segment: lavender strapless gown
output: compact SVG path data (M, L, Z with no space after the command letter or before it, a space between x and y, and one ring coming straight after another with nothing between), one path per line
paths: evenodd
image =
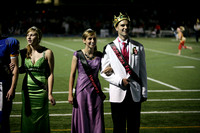
M73 108L71 130L72 133L104 133L105 131L104 123L103 106L103 102L100 97L101 96L97 95L95 91L93 86L84 70L84 69L79 59L78 60L77 64L78 70L78 77L76 87L76 95L78 106L77 108ZM100 83L98 78L98 74L101 64L101 57L97 57L93 60L87 60L88 63L92 69L92 72L97 85L100 90L101 88ZM77 56L77 52L74 52L74 56L78 57Z

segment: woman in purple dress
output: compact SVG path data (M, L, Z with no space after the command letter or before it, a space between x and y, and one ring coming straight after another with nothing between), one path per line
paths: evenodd
M94 86L86 73L84 68L78 55L78 54L77 50L73 55L71 67L71 72L69 82L69 94L68 99L69 103L74 105L73 110L72 116L71 131L73 133L104 133L105 131L104 123L103 106L103 101L100 96L97 93ZM92 72L91 72L93 76L98 89L102 90L101 89L100 83L98 78L98 74L101 64L101 58L102 54L98 50L97 52L96 41L96 32L91 29L88 29L83 33L82 38L84 45L85 43L85 48L81 50L87 62L90 67ZM78 69L78 77L76 86L75 91L76 91L74 97L73 96L73 88L75 80L76 73L76 69ZM75 100L76 101L76 105L78 106L75 106Z

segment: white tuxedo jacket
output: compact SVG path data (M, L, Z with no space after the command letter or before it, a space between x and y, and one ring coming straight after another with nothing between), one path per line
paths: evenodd
M122 80L123 78L127 78L130 76L126 71L109 44L105 46L104 51L104 55L101 62L101 75L104 79L110 83L109 86L109 92L110 102L114 102L119 103L123 101L126 95L126 91L128 91L122 85ZM137 75L141 78L143 86L142 87L135 81L129 82L130 84L130 88L134 103L135 102L140 102L142 96L146 98L147 98L147 74L146 70L145 53L143 45L135 41L131 40L129 40L129 64L133 69ZM112 68L114 72L109 76L107 76L103 73L102 72L109 64ZM120 44L117 38L113 41L121 53ZM136 54L133 49L136 48L137 50L137 54Z

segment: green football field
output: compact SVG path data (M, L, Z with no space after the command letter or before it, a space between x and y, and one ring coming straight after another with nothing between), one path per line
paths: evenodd
M182 55L178 56L178 46L179 42L174 39L176 38L132 38L137 41L138 41L144 45L146 53L146 59L148 79L148 101L142 104L141 119L141 132L152 133L162 132L171 133L186 133L190 132L195 133L200 132L200 43L196 43L194 38L187 38L185 45L192 46L194 50L182 50ZM84 48L84 44L82 42L81 37L44 37L42 40L41 45L48 47L53 51L55 57L54 84L54 97L57 102L56 106L49 105L50 120L51 132L56 133L70 133L71 121L72 105L68 104L68 86L72 56L74 51ZM21 89L23 77L25 75L20 75L17 86L15 99L14 99L12 112L10 117L11 131L14 133L20 133L21 111ZM104 103L104 112L106 133L112 133L113 128L111 116L110 104L108 101L108 83L103 78L99 77L101 82L102 88L107 96L107 98ZM102 51L105 45L115 39L113 38L97 38L97 44L98 50ZM20 42L20 48L23 49L26 45L26 41L25 37L16 37Z

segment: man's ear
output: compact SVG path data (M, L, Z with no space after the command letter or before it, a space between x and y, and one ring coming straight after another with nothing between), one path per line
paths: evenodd
M118 26L116 26L115 29L118 33Z

